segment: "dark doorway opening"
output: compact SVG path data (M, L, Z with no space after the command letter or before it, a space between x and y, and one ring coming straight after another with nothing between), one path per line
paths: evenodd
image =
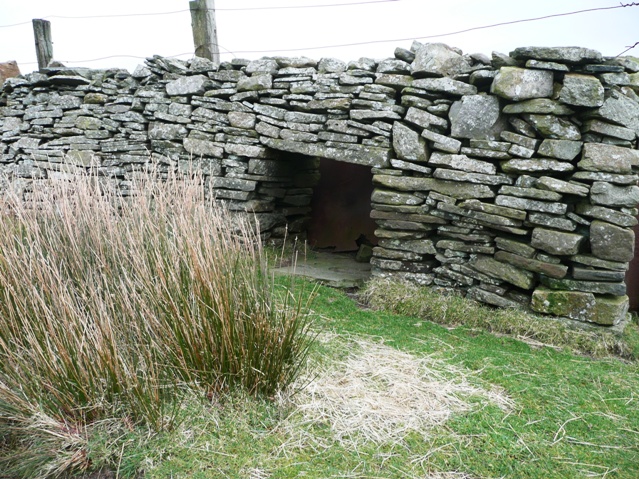
M320 249L333 248L335 252L354 251L358 249L359 245L364 239L373 244L377 244L377 239L374 234L376 226L374 220L370 219L371 207L371 196L373 188L371 167L347 163L326 159L321 159L319 168L320 174L319 182L315 186L311 205L312 209L310 222L308 228L308 242L311 247Z

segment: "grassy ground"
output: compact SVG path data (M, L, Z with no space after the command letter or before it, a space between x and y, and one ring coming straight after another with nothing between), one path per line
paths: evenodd
M290 398L263 400L235 395L213 404L193 399L184 403L179 426L173 432L151 435L127 425L103 424L103 433L93 432L90 448L94 464L108 464L122 479L144 469L144 478L338 478L591 478L639 478L638 364L612 357L597 358L468 328L450 329L419 318L362 308L343 292L321 287L315 300L316 328L322 332L310 358L313 373L305 379L312 386ZM454 318L455 310L447 309L453 323L465 318ZM403 398L410 407L404 407L392 398ZM365 401L374 393L378 404ZM361 417L377 427L366 427Z

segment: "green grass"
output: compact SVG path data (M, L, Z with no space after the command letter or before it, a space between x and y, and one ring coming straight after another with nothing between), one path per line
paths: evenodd
M342 292L320 286L313 305L322 334L312 353L311 362L321 369L345 358L354 350L348 344L360 338L383 343L419 357L428 357L441 361L443 374L452 367L476 387L503 392L513 403L507 411L478 397L468 397L470 411L454 413L445 423L427 431L410 433L400 442L337 441L328 422L301 422L288 404L233 395L214 405L190 400L181 412L182 423L173 431L147 436L144 430L134 430L108 446L99 441L91 446L97 450L112 451L102 458L124 477L136 470L145 470L145 478L292 478L296 477L425 478L434 473L463 473L473 478L579 478L600 477L626 479L639 478L639 421L638 404L639 377L637 364L613 357L595 358L552 347L537 347L510 337L462 327L450 329L416 317L364 309Z
M637 325L630 325L623 336L597 335L517 311L491 309L462 298L399 284L372 283L361 297L285 277L273 280L266 267L267 259L250 227L225 216L216 216L201 196L165 197L157 185L122 208L108 209L112 201L92 203L100 195L91 181L78 197L54 188L52 204L41 198L38 211L7 204L14 216L3 216L0 231L0 450L0 479L73 477L73 473L105 471L105 475L86 475L92 479L327 478L525 478L534 479L593 478L636 479L639 475L639 417L636 393L639 389ZM172 184L170 191L189 192Z
M575 352L602 357L613 355L628 359L639 359L639 330L636 319L625 327L622 334L617 331L606 334L605 328L583 328L583 323L568 320L560 321L547 316L534 315L522 310L493 308L476 302L467 300L457 293L447 292L443 293L434 288L424 288L403 282L376 279L369 282L366 288L361 294L362 300L374 308L386 310L401 314L410 315L447 326L463 326L540 342L546 345L569 349Z

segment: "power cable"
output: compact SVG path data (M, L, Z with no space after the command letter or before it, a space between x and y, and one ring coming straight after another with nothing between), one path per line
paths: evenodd
M85 60L67 60L63 59L57 60L63 63L86 63L103 60L114 58L133 58L137 59L146 60L148 56L122 55L112 55L103 57ZM194 52L188 52L172 55L166 55L165 58L173 58L185 55L194 55ZM37 64L37 62L23 62L17 61L18 64L23 65L30 65Z
M637 42L634 44L625 48L627 49L623 51L619 54L615 56L615 58L619 57L631 50L639 46L639 42Z
M474 27L447 33L430 35L426 36L395 39L367 41L311 47L270 50L252 50L236 51L237 54L256 53L267 53L297 51L312 50L317 50L329 48L336 48L358 46L372 44L400 42L415 40L422 40L445 37L473 31L498 27L503 26L536 21L590 12L615 9L635 6L639 6L639 3L632 3L628 4L621 4L617 6L593 8L569 12L554 14L531 18L504 22Z
M365 1L346 3L329 4L307 5L279 6L254 7L244 8L216 8L215 11L240 11L263 10L292 9L317 8L334 7L358 5L371 4L376 4L397 2L402 0L378 0L372 1Z
M321 8L337 7L370 4L390 3L402 1L403 0L369 0L364 1L345 3L322 4L310 5L276 6L253 7L245 8L216 8L215 11L244 11L267 10L290 9ZM171 15L181 13L189 12L189 9L165 12L142 13L122 14L98 15L74 16L52 15L41 17L41 19L85 19L108 18L136 17L143 16L154 16ZM0 28L6 28L24 25L31 24L31 21L5 25L0 25Z
M445 37L484 29L488 29L503 26L536 21L591 12L617 9L628 7L639 6L639 1L626 4L621 3L617 6L592 8L531 18L497 23L464 29L452 32L431 35L419 37L413 37L397 39L377 40L320 46L291 48L285 49L257 50L248 50L231 52L225 48L230 54L267 53L316 50L330 48L337 48L373 44L399 42L415 40L422 40ZM102 59L122 57L145 58L147 57L135 57L127 55L115 55L96 59L70 62L74 63L98 61ZM639 42L630 47L618 56L638 46ZM397 0L382 0L385 1L399 1ZM373 3L382 3L382 1L372 2ZM223 52L220 54L227 54Z

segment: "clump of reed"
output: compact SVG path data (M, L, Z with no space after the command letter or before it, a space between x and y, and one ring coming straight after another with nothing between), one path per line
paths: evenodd
M116 418L157 431L170 428L182 396L194 393L213 401L223 391L238 389L256 395L270 397L297 377L311 343L309 307L290 290L279 290L268 273L259 235L247 218L234 216L206 196L202 178L171 177L163 180L152 174L136 182L133 196L124 198L101 178L92 175L78 176L69 180L36 182L28 202L7 192L0 200L0 432L4 437L0 457L0 470L13 471L23 477L44 477L91 466L85 447L91 425Z

